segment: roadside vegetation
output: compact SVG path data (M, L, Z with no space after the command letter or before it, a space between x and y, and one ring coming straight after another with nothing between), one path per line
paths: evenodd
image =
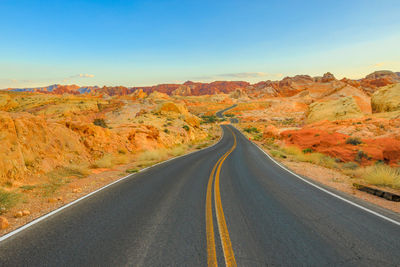
M213 123L217 122L217 120L218 120L216 116L214 115L206 116L208 115L204 115L202 116L201 117L202 121L201 122L202 124Z
M108 128L108 127L104 119L102 118L96 118L93 122L94 125L99 126L103 128Z
M117 165L120 165L128 163L130 161L130 157L126 154L125 153L121 153L115 154L107 153L102 157L96 160L92 166L94 168L111 168Z
M335 169L342 172L350 177L366 183L372 185L387 187L395 189L400 189L400 168L392 167L382 162L377 162L371 166L361 166L359 162L342 162L338 159L326 155L321 153L315 152L310 148L304 149L302 150L295 146L286 146L282 147L274 143L274 139L268 139L263 145L274 158L278 158L301 162L311 163L331 169ZM361 150L360 158L365 156ZM353 143L359 143L357 140Z
M9 192L2 189L0 189L0 215L6 212L11 208L17 204L20 199L20 194L15 193L13 192Z

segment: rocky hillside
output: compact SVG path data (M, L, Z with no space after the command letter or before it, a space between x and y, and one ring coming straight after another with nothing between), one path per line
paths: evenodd
M200 119L188 111L184 103L172 103L170 99L166 99L155 94L148 96L143 92L127 98L106 98L98 96L91 96L64 94L60 96L46 93L6 92L0 92L0 185L6 183L28 183L36 176L42 176L58 168L74 165L96 166L96 162L100 161L106 157L123 158L122 163L134 158L136 154L142 151L161 148L168 148L175 145L189 143L206 138L208 134L205 126L200 126Z

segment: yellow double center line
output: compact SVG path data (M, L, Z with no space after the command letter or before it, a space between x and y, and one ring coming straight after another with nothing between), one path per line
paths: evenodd
M208 266L218 266L216 254L216 250L214 228L213 222L212 201L212 193L213 179L214 181L214 203L216 212L216 216L219 232L219 234L222 245L226 266L237 266L233 251L225 218L222 206L221 198L220 193L220 171L223 163L226 159L235 149L237 144L236 137L232 130L228 128L231 132L234 138L234 143L230 150L225 153L217 162L214 166L210 175L207 188L206 203L206 224L207 246L207 260Z

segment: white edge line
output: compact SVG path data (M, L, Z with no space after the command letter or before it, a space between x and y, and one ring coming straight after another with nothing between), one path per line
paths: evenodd
M221 126L220 128L222 133L219 139L216 143L211 146L203 148L199 150L193 151L187 154L182 155L160 162L148 167L144 168L133 174L130 174L100 188L71 202L40 217L20 227L15 230L8 233L0 237L0 242L1 242L22 231L30 227L63 210L89 197L107 188L128 178L132 178L135 175L157 166L179 158L187 156L215 146L220 143L224 136L224 132Z
M343 201L347 203L379 217L390 222L399 226L400 226L400 222L399 222L367 208L363 206L351 201L332 192L322 187L317 185L310 181L305 179L287 168L274 159L267 153L255 143L251 141L252 145L253 144L259 149L270 159L279 166L283 169L290 173L304 182L326 193Z

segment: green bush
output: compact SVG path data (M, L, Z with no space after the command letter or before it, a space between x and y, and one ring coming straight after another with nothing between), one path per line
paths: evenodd
M310 148L305 148L307 149L303 149L302 151L304 154L311 153L314 151Z
M191 130L190 129L188 125L185 125L181 127L187 131Z
M358 145L362 144L362 143L361 139L357 138L354 138L350 137L346 140L346 144L356 145L354 146Z
M261 141L263 138L263 134L261 133L257 134L253 137L253 140L257 141Z
M255 127L248 127L244 129L245 132L252 133L252 132L255 133L259 133L259 130Z
M217 117L214 115L208 116L204 115L201 117L203 121L201 122L204 123L213 123L217 121Z
M363 158L367 159L368 161L370 158L364 151L360 150L359 150L356 155L355 157L355 161L357 162L361 162Z
M108 127L104 119L102 118L98 118L94 120L93 123L94 125L99 126L104 128L108 128Z

